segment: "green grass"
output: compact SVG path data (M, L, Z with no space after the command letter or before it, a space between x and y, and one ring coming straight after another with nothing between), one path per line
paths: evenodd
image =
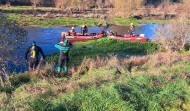
M100 23L104 23L105 22L100 19L96 18L77 18L61 17L51 18L35 17L34 18L33 13L45 14L46 13L50 10L52 10L56 13L58 11L62 11L59 9L51 7L49 8L45 7L41 7L33 8L29 6L17 6L15 7L0 7L0 10L2 10L2 13L7 15L9 19L15 20L20 23L21 26L30 26L47 27L59 27L68 25L72 25L81 26L85 24L88 26L95 26ZM24 13L26 13L25 15L21 15Z
M152 20L141 19L137 20L136 18L114 18L114 23L112 23L117 25L124 26L130 26L131 23L134 23L135 26L139 26L142 25L138 23L150 23L148 22L157 23L176 23L180 22L180 21L173 19L169 20L165 20L151 19ZM189 20L186 20L182 22L189 23L190 23L190 21Z
M36 13L44 14L46 13L50 10L52 10L55 12L53 13L58 13L58 11L62 11L60 9L51 7L41 7L33 8L30 6L16 6L14 7L0 7L0 10L2 10L2 13L6 14L9 18L13 20L17 20L21 25L22 26L29 26L48 27L57 27L73 25L80 26L84 24L85 24L88 26L95 26L98 24L104 24L106 23L102 20L97 18L78 18L60 17L52 18L34 17L33 14ZM135 27L141 25L138 23L146 23L150 22L157 23L168 23L178 22L175 20L140 20L142 19L137 20L136 18L112 18L106 22L110 25L109 26L113 25L126 26L130 26L131 22L134 22ZM189 23L189 20L187 20L183 22ZM25 15L21 15L24 13L25 13Z
M177 62L171 65L162 65L151 67L148 63L141 66L137 66L132 68L134 69L138 68L138 70L132 70L132 73L118 73L117 68L113 66L111 67L103 67L98 69L94 69L91 74L87 69L85 74L77 78L70 77L69 79L52 77L48 78L41 78L31 79L30 81L22 83L24 74L19 74L14 78L20 80L22 84L14 90L9 99L7 97L7 101L2 103L5 106L0 106L2 110L16 109L23 108L26 110L32 110L55 111L63 110L70 111L89 111L87 110L96 111L113 111L134 111L138 110L155 111L162 110L166 111L175 110L188 110L190 106L190 89L189 91L190 84L190 80L184 75L189 73L190 66L190 62ZM6 100L6 98L3 93L0 93L0 99L3 98ZM165 72L158 73L155 69L160 70L166 69ZM72 89L68 91L63 91L64 88ZM124 70L126 66L122 66Z
M110 54L115 54L124 53L128 55L143 55L150 54L157 50L157 48L156 44L149 42L144 42L126 41L115 39L101 38L103 39L94 40L86 42L82 42L74 43L74 47L70 52L70 64L80 64L82 61L84 57L89 58L95 58L98 56L102 57L106 57ZM57 63L58 57L59 57L59 53L57 53L55 54L50 55L47 57L47 61L49 61ZM79 48L83 46L90 46L93 48ZM56 61L52 61L53 58Z
M34 17L30 15L25 15L27 16L22 17L19 15L12 13L14 14L8 14L6 15L10 18L9 19L15 20L19 22L20 22L21 26L30 26L51 27L61 27L66 25L70 25L83 26L81 25L86 24L88 26L95 26L100 23L102 22L103 24L103 21L99 19L91 18L76 18L62 17L51 19L47 19L40 17Z
M188 93L185 88L188 87L188 83L182 80L171 81L167 81L164 77L156 76L149 76L145 75L143 76L137 76L129 79L127 83L128 84L124 84L116 86L122 96L123 100L127 100L125 101L129 103L127 104L131 106L136 110L144 110L148 111L159 110L168 110L177 109L179 110L180 105L184 103L182 102L188 102L188 98L189 98L187 93Z

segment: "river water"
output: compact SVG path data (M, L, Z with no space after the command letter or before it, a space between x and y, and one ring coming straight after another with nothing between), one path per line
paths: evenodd
M19 54L19 57L20 55L23 60L24 58L24 54L27 49L31 44L32 41L36 41L36 44L41 47L44 52L45 56L46 55L52 54L59 51L58 49L53 46L60 40L60 36L61 32L66 32L70 30L70 27L54 27L50 28L34 27L26 27L28 28L24 28L28 31L27 41L25 45L25 49L24 47ZM150 39L154 39L155 32L154 30L161 24L147 23L142 23L142 25L135 28L135 34L145 34L146 37ZM88 27L88 32L91 33L97 33L103 30L107 31L112 29L118 33L116 34L127 34L129 29L129 27L125 26L112 26L114 27L109 27L105 29L102 27ZM11 72L14 71L18 72L22 71L23 72L26 70L28 70L28 65L26 64L23 66L22 64L19 68L18 65L16 69L12 69ZM75 31L77 32L81 32L81 31L80 27L75 27Z
M50 28L32 27L27 27L29 28L25 28L28 32L28 40L25 47L29 47L32 41L36 41L37 45L39 45L43 50L45 54L46 55L54 53L58 51L60 51L53 46L60 40L60 36L61 32L66 32L70 30L70 27L56 27ZM135 28L135 34L145 34L146 37L150 39L154 39L155 31L154 31L159 25L160 24L146 23L142 23L142 25ZM107 31L112 29L118 33L116 34L124 34L128 33L129 27L125 26L112 26L114 27L109 27L106 29L105 29L102 27L88 27L88 32L91 33L97 33L103 30ZM75 27L75 31L77 32L81 32L80 27Z

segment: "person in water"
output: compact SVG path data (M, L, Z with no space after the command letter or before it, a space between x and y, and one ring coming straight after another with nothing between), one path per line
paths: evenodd
M129 29L130 34L130 38L132 36L134 36L135 27L133 23L131 23L131 25Z
M88 29L86 25L83 25L81 28L81 30L83 34L83 37L85 33L88 33Z
M64 63L64 69L67 74L68 72L68 67L69 57L69 53L70 49L74 46L72 44L68 42L68 37L67 39L64 32L62 32L61 35L61 41L59 43L55 44L55 47L61 50L60 51L60 52L58 64L58 73L60 77L60 75L62 66Z
M39 63L39 55L41 52L42 57L43 55L43 60L45 60L45 56L42 49L38 46L37 46L35 41L33 41L30 47L26 50L25 55L26 62L29 62L29 71L34 70L35 70ZM29 53L29 61L27 57L28 56Z
M73 26L69 31L69 35L75 35L76 33L75 32L75 28Z

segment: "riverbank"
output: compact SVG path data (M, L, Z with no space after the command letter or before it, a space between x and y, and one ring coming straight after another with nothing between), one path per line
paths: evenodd
M132 55L137 55L141 56L150 54L156 51L157 49L157 45L153 43L149 42L142 42L130 41L126 41L122 40L105 38L103 38L99 39L85 42L78 42L74 43L74 47L73 48L70 52L70 66L73 66L80 65L83 59L86 58L96 58L97 56L100 57L109 57L109 55L119 55L117 54L123 55L123 57L129 56ZM59 56L59 52L48 56L47 57L47 61L52 63L56 63L57 64Z
M56 8L50 7L40 7L34 8L30 6L17 6L13 7L0 7L0 12L3 14L7 15L9 19L16 20L21 26L30 27L28 26L45 27L63 27L67 26L69 27L76 26L80 26L84 24L88 26L102 26L106 27L114 25L125 26L129 26L131 22L134 22L135 26L137 26L141 24L139 23L146 22L161 23L176 22L176 18L167 19L169 20L157 19L153 18L152 21L150 17L150 19L140 19L135 17L129 18L118 18L110 17L108 16L110 12L105 10L91 10L82 12L74 10L76 11L73 12L68 10L64 10ZM183 21L190 24L190 20L187 19Z
M3 110L63 110L63 109L71 111L88 110L90 109L99 111L104 110L118 110L122 111L131 110L144 110L148 111L157 110L188 110L190 106L189 99L190 101L190 85L189 87L190 79L189 70L190 68L189 51L182 54L176 53L159 53L147 56L147 58L143 57L136 57L129 59L120 59L115 56L112 56L108 59L99 58L95 59L84 59L82 64L76 68L71 68L70 70L72 74L62 78L57 78L55 69L49 66L42 71L38 72L19 74L12 75L9 79L9 82L4 82L4 87L1 86L0 98L1 102L0 107ZM8 85L11 84L11 87Z

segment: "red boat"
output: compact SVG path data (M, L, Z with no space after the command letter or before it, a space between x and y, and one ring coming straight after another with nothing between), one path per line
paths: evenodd
M103 31L99 33L87 33L83 35L82 33L70 34L69 36L66 32L66 37L67 37L69 42L85 41L93 40L97 40L96 39L104 37L106 34L106 33L107 32Z
M150 40L148 38L144 36L144 34L137 35L130 37L130 35L127 35L127 34L123 36L121 35L108 35L108 38L112 38L117 39L131 41L139 41L144 42Z

